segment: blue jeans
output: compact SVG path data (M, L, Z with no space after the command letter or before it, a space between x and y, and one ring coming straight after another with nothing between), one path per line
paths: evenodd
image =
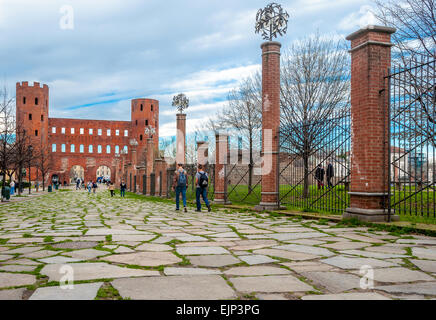
M121 189L120 192L121 197L125 197L125 190L123 189Z
M209 207L209 202L207 196L207 188L196 188L196 198L197 210L201 210L201 204L200 197L201 195L207 207Z
M10 190L10 195L14 195L15 187L11 187Z
M182 194L183 206L186 207L186 186L184 187L177 186L175 191L176 193L176 209L179 209L179 201L180 193Z

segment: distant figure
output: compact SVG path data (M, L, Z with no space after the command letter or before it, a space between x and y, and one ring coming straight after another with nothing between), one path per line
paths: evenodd
M10 184L10 194L11 196L14 195L15 189L15 182L12 180Z
M35 184L35 189L37 193L39 189L39 181L36 181Z
M329 161L327 168L326 175L328 186L328 188L332 188L333 186L331 180L334 176L334 170L333 165Z
M112 198L114 195L115 191L115 187L113 183L110 183L109 186L109 190Z
M315 178L317 182L317 185L318 189L323 189L324 185L324 183L323 183L325 171L321 164L319 164L315 172Z
M207 196L208 178L208 174L203 170L203 166L199 163L198 168L196 175L196 198L197 212L201 212L201 203L200 196L202 196L205 203L207 207L209 212L211 211L211 207L208 200Z
M127 186L125 182L123 181L125 180L123 180L120 185L120 195L121 197L125 197L125 193Z
M184 208L184 212L187 212L186 196L186 192L188 185L188 179L186 170L184 170L183 165L184 164L179 163L178 168L175 173L174 177L173 186L174 191L175 189L176 197L176 211L179 211L180 194L182 195L182 199Z
M76 183L76 190L80 190L81 186L81 179L79 178L77 178Z
M87 187L89 195L91 192L92 187L93 185L91 181L89 181Z
M92 185L94 195L96 192L96 190L98 186L96 182L93 182Z

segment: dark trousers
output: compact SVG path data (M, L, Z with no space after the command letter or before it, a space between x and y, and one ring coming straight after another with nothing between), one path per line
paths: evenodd
M319 180L317 180L317 185L319 190L320 189L322 188L322 190L324 186L323 181Z
M125 189L121 189L120 192L121 197L125 197Z
M114 190L110 190L111 196L112 197L113 197L115 193Z
M329 188L333 187L333 185L331 181L332 177L327 177L327 183Z
M196 188L196 200L197 210L201 210L201 202L200 197L201 195L207 207L209 207L209 202L207 196L207 188Z

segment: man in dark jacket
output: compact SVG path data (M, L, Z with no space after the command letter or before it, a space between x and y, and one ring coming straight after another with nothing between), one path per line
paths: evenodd
M320 189L324 187L324 185L323 183L325 171L321 164L320 163L315 171L315 178L317 182L318 189Z
M327 179L328 187L329 188L333 187L331 180L334 176L334 170L333 165L329 161L327 168L326 175Z

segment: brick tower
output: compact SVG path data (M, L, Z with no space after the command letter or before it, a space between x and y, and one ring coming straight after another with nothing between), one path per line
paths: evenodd
M159 137L159 103L157 100L149 99L135 99L131 101L132 112L131 110L132 133L131 138L135 138L138 143L137 149L137 153L139 164L145 159L145 155L147 144L147 138L152 136L154 144L154 152L156 153L158 149ZM147 128L154 128L155 132L154 134L147 135L145 132Z
M42 147L48 147L48 126L49 118L48 120L49 112L49 87L45 84L41 87L39 82L34 82L34 86L30 86L26 80L21 83L17 81L16 86L16 112L17 128L24 129L30 137L30 142L34 149L37 150Z

